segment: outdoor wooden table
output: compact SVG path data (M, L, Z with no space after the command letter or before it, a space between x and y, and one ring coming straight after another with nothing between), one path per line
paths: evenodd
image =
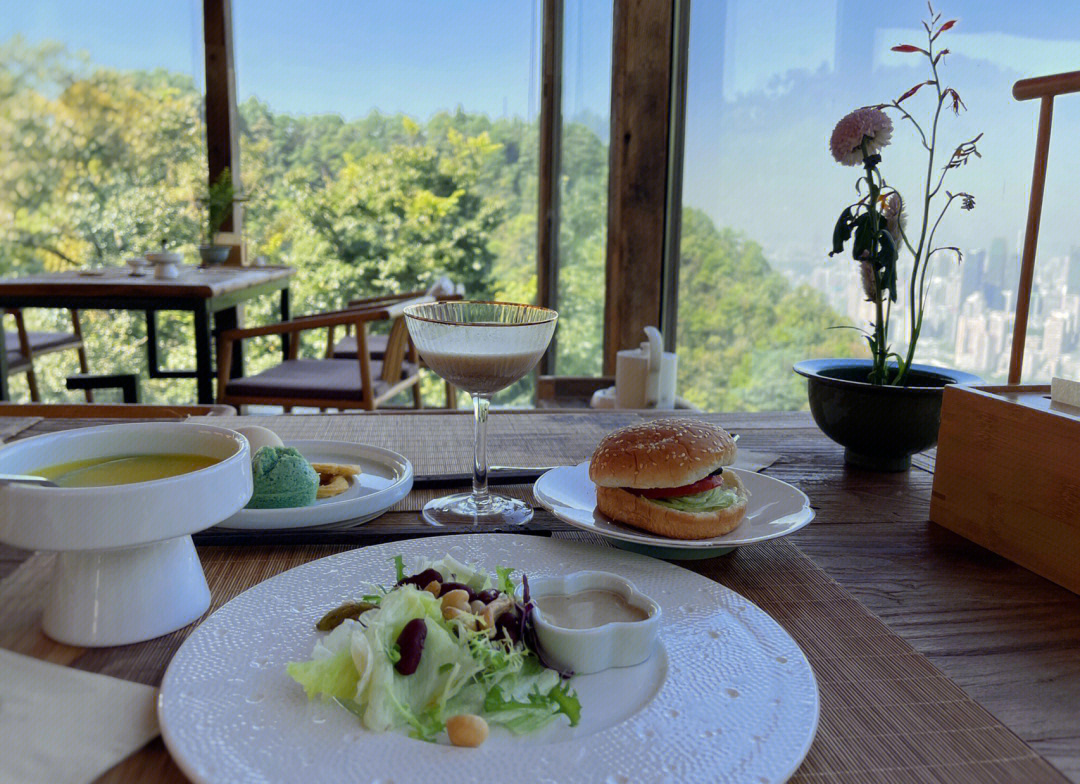
M218 331L238 327L238 305L244 301L280 290L281 320L289 319L289 280L296 270L286 267L220 267L202 268L181 265L179 277L169 280L155 278L150 274L135 278L125 267L110 267L93 270L75 270L0 280L0 308L53 308L133 310L146 312L150 378L196 378L198 403L214 403L213 381L215 376L211 316ZM187 311L193 313L196 366L194 370L163 370L158 367L156 332L156 311ZM0 340L0 400L8 400L6 352ZM233 376L243 375L243 354L233 352Z
M803 648L819 680L822 715L814 744L793 782L1080 782L1080 598L927 521L934 459L920 455L910 473L878 474L845 468L841 449L824 438L805 413L701 415L740 435L739 448L780 456L765 472L805 490L817 512L815 521L796 534L713 559L678 563L744 594L780 622ZM40 593L52 556L0 548L0 646L71 666L158 686L168 661L194 625L157 640L113 649L78 649L48 641L40 629ZM417 490L386 515L352 531L298 535L288 544L199 547L216 608L241 591L285 569L341 550L405 536L461 532L424 526L417 511L428 498L447 490ZM446 412L258 417L285 438L333 438L392 447L412 459L418 474L468 470L471 454L471 415ZM489 421L489 454L495 463L539 466L586 458L604 432L651 415L637 412L540 412L494 412ZM106 782L179 781L184 780L159 739L101 777ZM607 546L539 509L528 531ZM0 431L10 439L94 422L20 419ZM527 484L502 489L531 500ZM227 426L239 418L213 417L213 423Z

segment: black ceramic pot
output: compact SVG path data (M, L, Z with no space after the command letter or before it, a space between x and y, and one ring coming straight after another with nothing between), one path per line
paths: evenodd
M794 367L795 372L807 378L809 405L816 423L827 436L845 448L845 459L848 464L876 471L904 471L910 468L911 455L934 446L937 442L944 386L951 384L978 384L982 379L969 373L932 366L913 364L909 376L910 386L902 387L872 385L866 381L872 366L870 359L820 359L799 361Z

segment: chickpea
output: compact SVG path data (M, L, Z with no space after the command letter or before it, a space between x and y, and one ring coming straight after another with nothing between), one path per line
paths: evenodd
M441 590L441 584L437 581L433 580L426 585L423 590L427 592L432 594L434 597L439 598Z
M446 727L450 742L455 746L466 747L478 747L487 739L489 732L488 724L482 717L471 714L459 714L449 718L446 723Z
M445 615L446 608L454 608L464 612L468 612L470 608L468 598L468 594L465 590L457 589L449 591L440 597L441 605Z
M470 605L471 612L478 615L482 613L486 606L484 602L478 599L472 601Z

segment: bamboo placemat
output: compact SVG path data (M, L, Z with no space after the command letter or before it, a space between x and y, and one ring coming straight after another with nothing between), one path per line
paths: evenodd
M464 413L453 416L433 416L429 414L396 413L392 416L350 415L310 415L193 417L189 421L224 427L259 425L274 431L283 440L331 440L369 444L399 452L410 460L417 476L471 472L473 457L473 417ZM493 465L532 467L575 464L586 459L611 427L579 416L572 419L573 427L560 426L550 418L494 412L489 418L487 428L489 462Z
M0 416L0 442L3 442L41 421L41 417Z
M964 784L991 782L1065 782L1060 774L846 592L794 546L782 540L773 540L722 558L684 564L750 598L786 628L804 650L819 680L822 708L817 738L793 782L820 784L845 782L895 784L949 781ZM74 667L156 685L160 683L166 664L193 626L150 642L113 649L87 650L60 645L45 638L40 629L41 603L53 556L38 553L0 584L0 646ZM286 569L349 548L320 546L284 548L203 548L201 554L213 596L213 609L252 585ZM104 776L102 782L184 781L158 740ZM603 544L587 533L555 534L584 542Z

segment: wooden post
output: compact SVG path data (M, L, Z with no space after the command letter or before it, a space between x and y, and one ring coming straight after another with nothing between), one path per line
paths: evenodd
M559 252L558 242L559 222L562 119L561 109L562 51L564 8L564 0L545 0L543 6L542 82L540 115L537 256L537 302L540 306L557 309ZM554 337L540 364L540 374L554 373L557 347Z
M1040 116L1038 128L1033 176L1018 288L1008 384L1020 384L1034 267L1044 192L1053 108L1053 96L1046 96L1041 99Z
M240 191L240 164L233 42L231 0L204 0L204 30L207 146L208 158L208 184L215 183L224 169L229 167L235 187ZM226 218L221 230L238 234L242 231L242 214L240 204L234 203L231 215ZM239 266L242 258L240 246L234 246L227 263Z
M1013 97L1020 101L1040 98L1041 102L1031 191L1018 289L1008 384L1020 384L1036 251L1040 225L1053 112L1053 100L1055 96L1070 93L1080 92L1080 70L1017 81L1012 90Z
M637 345L644 339L643 327L661 324L663 298L661 289L664 267L665 224L671 157L669 142L672 90L672 41L675 28L676 4L668 0L614 0L614 7L609 189L604 338L604 373L614 375L617 350Z

